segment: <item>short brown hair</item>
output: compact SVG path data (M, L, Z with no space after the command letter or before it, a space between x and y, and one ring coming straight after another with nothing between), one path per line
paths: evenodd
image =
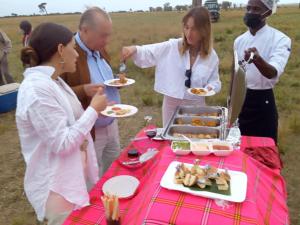
M96 14L101 15L106 19L108 20L112 20L111 19L108 13L104 10L98 7L90 7L84 12L83 13L81 16L79 24L79 31L84 25L93 26L94 28L95 24L95 16Z
M71 41L73 37L73 33L67 28L61 25L53 23L42 23L34 29L31 35L28 46L21 50L21 59L24 65L34 66L39 65L50 60L53 55L57 52L57 48L59 44L63 44L65 46Z
M212 50L212 35L210 18L209 11L204 7L195 7L188 11L188 13L184 16L182 20L183 26L186 25L187 22L189 18L193 18L196 29L198 30L201 37L200 44L200 56L204 58L210 54ZM180 50L182 55L183 54L184 54L186 50L190 49L188 48L190 47L184 34L183 35L183 42Z

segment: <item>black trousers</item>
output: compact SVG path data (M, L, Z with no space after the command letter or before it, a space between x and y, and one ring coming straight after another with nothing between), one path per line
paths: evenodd
M272 137L277 145L278 120L278 114L275 101L274 95L272 89L262 90L257 90L247 89L245 101L243 105L242 110L239 116L239 126L242 135L252 136L267 137Z

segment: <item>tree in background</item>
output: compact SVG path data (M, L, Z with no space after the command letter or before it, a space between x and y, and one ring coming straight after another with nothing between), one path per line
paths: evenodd
M188 5L176 5L174 8L178 11L184 11L188 10Z
M46 13L47 16L47 12L46 7L47 3L42 3L38 5L38 7L41 13Z
M159 12L164 10L163 9L162 7L161 7L156 7L155 11Z
M227 10L231 7L232 3L232 2L227 1L223 1L221 6L223 10L224 9Z
M164 11L172 11L172 7L168 1L167 3L166 3L163 5Z
M193 0L192 3L192 7L201 6L202 6L202 0Z

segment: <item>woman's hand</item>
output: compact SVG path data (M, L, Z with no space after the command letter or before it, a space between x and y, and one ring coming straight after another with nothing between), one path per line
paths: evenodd
M121 60L122 62L126 61L126 60L134 55L137 51L137 50L136 46L125 46L127 47L123 47L121 53Z
M107 105L107 100L106 95L103 94L103 90L100 86L95 94L92 99L90 105L92 107L99 113L105 109Z

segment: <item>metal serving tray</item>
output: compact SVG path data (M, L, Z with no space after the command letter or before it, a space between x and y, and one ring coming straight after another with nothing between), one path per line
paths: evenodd
M165 138L171 140L181 140L185 139L181 136L182 134L193 140L206 139L219 139L220 137L221 131L219 128L205 127L197 127L186 125L171 125L167 131L165 135Z
M185 125L194 126L215 127L220 127L221 123L221 118L206 117L192 116L184 116L178 117L177 115L174 119L173 124L176 125Z
M221 117L222 115L222 107L214 106L196 106L190 105L192 106L178 106L177 110L176 110L174 115L183 116L193 116L210 117Z
M169 140L185 140L180 134L182 134L194 140L209 139L224 139L224 134L226 123L226 117L225 108L217 106L197 106L192 105L188 106L178 106L174 113L165 130L163 134L163 138ZM217 123L217 126L213 127L205 126L195 126L191 125L192 120L196 118L206 122L213 121ZM184 124L179 124L180 121Z

